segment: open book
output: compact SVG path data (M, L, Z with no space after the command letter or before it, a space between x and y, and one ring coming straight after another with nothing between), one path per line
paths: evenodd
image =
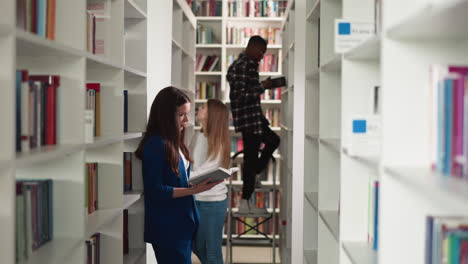
M234 167L230 169L226 169L221 167L220 168L204 171L197 174L195 173L190 176L189 183L192 184L198 184L209 178L211 178L210 182L215 182L221 180L223 180L229 177L234 173L240 170L239 169L238 167Z

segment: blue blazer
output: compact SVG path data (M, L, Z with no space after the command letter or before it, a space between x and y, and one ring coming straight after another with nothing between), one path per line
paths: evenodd
M190 169L188 169L188 174L181 157L179 163L179 177L172 171L169 164L165 159L165 153L163 139L159 136L149 136L145 142L142 162L144 187L145 213L145 222L144 241L150 243L155 243L161 246L171 246L175 245L182 240L193 240L199 221L199 215L192 195L174 199L173 197L173 188L178 187L189 187L188 182L190 175Z

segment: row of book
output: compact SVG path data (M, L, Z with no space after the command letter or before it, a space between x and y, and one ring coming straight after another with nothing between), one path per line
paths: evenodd
M250 203L254 204L259 208L279 208L279 204L280 200L279 196L279 191L276 191L276 196L275 198L272 192L254 192L250 199ZM232 208L238 208L240 204L240 202L242 198L242 192L240 191L233 191L231 195L231 200Z
M267 53L266 55L265 53L263 60L260 61L258 69L259 72L278 72L278 55ZM227 56L226 63L228 69L232 63L237 59L237 56L233 54Z
M57 106L58 88L60 85L60 76L54 75L29 75L28 70L16 70L16 90L15 94L16 100L16 152L28 152L32 149L47 145L57 145L57 129L58 125L57 114Z
M231 17L279 17L283 16L287 6L287 1L281 0L229 0L228 5L228 15Z
M264 93L260 95L261 100L281 100L281 88L277 88L273 89L265 90L265 92Z
M378 213L379 209L379 180L370 180L369 183L368 207L368 242L374 250L378 251L378 239L379 217Z
M468 153L468 66L433 65L431 68L431 102L433 111L432 126L433 135L432 140L432 161L433 169L444 174L444 175L468 179L468 165L467 161Z
M222 12L222 1L220 0L207 0L203 1L193 0L187 0L187 2L191 7L192 11L195 15L196 16L221 16Z
M239 217L237 221L232 221L231 224L232 235L244 234L249 235L258 235L259 233L255 230L250 228L259 224L257 229L264 234L273 234L273 218L266 221L266 218L262 217L251 218L247 217ZM279 221L276 217L275 226L276 233L278 233ZM227 234L227 223L225 223L224 229L224 233Z
M133 153L131 152L124 152L123 155L123 180L124 192L132 191L133 190L133 186L132 181L133 183L132 167Z
M100 257L101 239L100 233L95 234L85 241L86 249L86 264L99 264L100 262Z
M267 119L270 123L270 126L275 127L279 127L281 122L280 119L281 114L280 113L280 109L275 109L269 108L264 110L264 114Z
M447 263L449 264L458 263L463 264L468 263L468 218L460 216L427 216L426 221L426 237L425 260L425 264L443 264Z
M219 71L219 56L217 55L208 55L198 54L196 60L196 66L195 68L197 72L202 71L210 71L208 72L215 71Z
M246 45L251 37L255 35L258 35L267 40L269 45L275 45L273 44L281 45L282 41L281 29L272 27L271 26L267 27L254 27L256 28L248 27L242 27L234 24L228 23L226 31L227 41L226 39L227 44L233 44Z
M18 180L16 184L16 258L17 262L21 262L27 259L31 254L42 246L47 242L53 239L53 181L49 179L41 180Z
M203 25L199 24L197 25L196 38L196 43L199 44L214 44L215 42L215 40L213 30L211 27L207 27Z
M98 199L99 195L98 176L98 163L86 163L85 166L85 206L87 209L88 214L92 214L99 209L99 203Z
M87 51L93 54L100 55L105 55L106 52L105 47L106 41L107 27L110 22L110 12L109 12L111 1L90 0L87 4L86 23L86 45Z
M24 31L33 33L51 40L55 39L56 10L56 0L16 0L16 24L18 28L24 30Z
M220 84L219 82L205 81L197 81L195 89L196 99L210 99L217 98L217 97L220 92Z

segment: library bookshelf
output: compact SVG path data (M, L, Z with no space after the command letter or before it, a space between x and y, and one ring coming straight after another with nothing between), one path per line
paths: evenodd
M143 240L143 215L141 171L137 160L133 161L133 192L123 192L123 153L135 151L146 125L146 0L108 0L107 34L103 37L104 54L98 55L88 51L86 46L87 26L86 16L89 3L84 0L68 2L56 1L55 10L55 38L51 40L23 30L17 25L16 8L17 1L2 1L0 25L0 54L3 69L0 78L2 88L0 121L4 124L1 128L0 173L2 206L0 215L1 231L1 249L2 263L16 263L15 229L19 220L16 215L15 181L23 179L34 180L51 179L53 183L52 202L52 218L53 238L29 254L21 263L85 263L87 258L85 241L96 233L100 233L100 263L143 263L146 252ZM60 75L57 100L57 144L38 147L29 151L16 152L14 144L16 135L16 113L15 86L16 80L15 70L28 70L29 75ZM101 135L94 138L93 143L85 143L85 107L86 83L101 83ZM90 162L98 163L100 168L98 193L99 209L89 214L85 207L86 194L85 189L86 180L85 165ZM124 256L123 213L128 208L129 253ZM124 89L128 94L128 115L132 117L128 122L128 130L124 133Z

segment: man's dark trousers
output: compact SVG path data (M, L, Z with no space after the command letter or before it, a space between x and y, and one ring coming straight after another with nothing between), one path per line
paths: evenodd
M260 135L246 132L242 132L244 152L244 158L243 177L242 175L243 183L242 198L249 200L255 189L255 180L257 175L267 167L268 163L271 158L274 151L278 148L280 141L279 136L271 130L266 122L262 129L263 133ZM262 142L265 145L259 158L259 153Z

